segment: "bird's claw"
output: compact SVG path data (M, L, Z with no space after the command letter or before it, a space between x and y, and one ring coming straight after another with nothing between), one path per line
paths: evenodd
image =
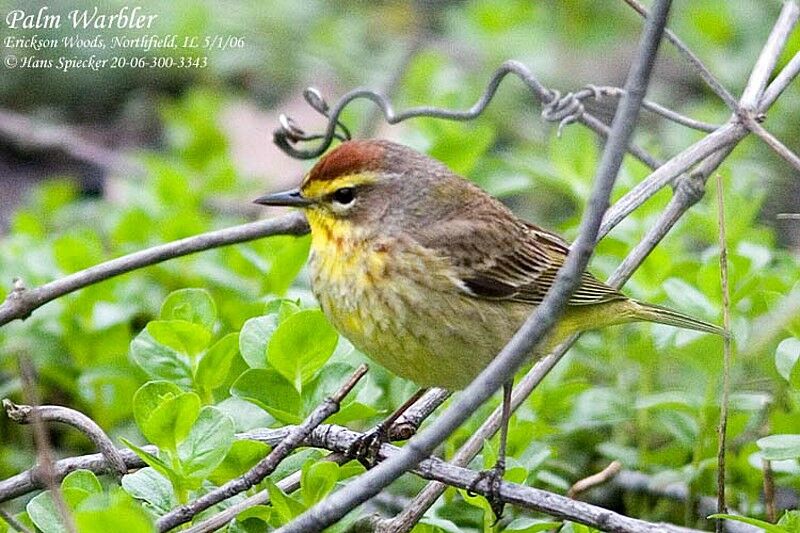
M505 504L500 497L500 487L505 471L505 465L499 461L490 469L481 471L467 489L467 494L471 496L475 496L475 490L479 484L485 480L489 486L485 497L495 515L495 525L502 517Z
M370 469L377 464L380 448L383 443L389 442L389 435L387 430L381 424L378 427L358 437L348 448L346 452L347 456L360 462L365 468Z

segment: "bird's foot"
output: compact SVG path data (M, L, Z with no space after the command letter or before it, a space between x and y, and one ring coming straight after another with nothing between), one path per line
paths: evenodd
M346 455L352 459L358 460L365 468L370 469L375 466L378 460L378 455L382 444L390 441L389 434L382 423L370 431L359 436L347 449Z
M504 461L500 460L490 469L484 470L478 473L478 475L468 488L467 493L471 496L475 496L475 489L485 480L488 488L485 497L495 515L495 525L502 517L505 504L500 497L500 487L505 471L505 466Z

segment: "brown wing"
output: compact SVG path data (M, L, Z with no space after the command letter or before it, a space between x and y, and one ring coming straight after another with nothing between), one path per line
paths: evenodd
M478 214L469 220L459 218L439 222L420 231L416 238L423 245L436 250L450 259L461 282L459 288L471 296L482 298L514 301L538 305L554 282L556 274L563 263L569 250L568 244L558 236L533 225L522 222L510 215L499 220L495 211L488 217L482 217ZM584 273L581 285L569 300L569 305L589 305L627 298L620 293L599 280L589 273Z

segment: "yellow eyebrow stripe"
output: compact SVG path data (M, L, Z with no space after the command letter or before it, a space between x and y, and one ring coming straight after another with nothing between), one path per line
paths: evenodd
M343 187L355 187L367 184L375 183L378 179L376 174L369 172L345 175L329 180L313 180L306 176L300 187L304 197L310 199L320 199Z

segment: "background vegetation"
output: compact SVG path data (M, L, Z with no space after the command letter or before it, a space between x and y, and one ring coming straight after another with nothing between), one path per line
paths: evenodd
M621 85L642 23L622 2L545 2L347 3L274 1L219 4L184 2L154 4L165 32L239 35L246 49L212 52L207 70L184 72L77 72L71 77L45 70L4 72L0 80L1 106L51 124L70 124L83 136L135 160L144 171L128 175L5 135L0 144L5 181L25 199L3 214L7 223L0 248L1 299L11 290L11 277L21 277L30 288L105 260L160 243L240 223L255 215L248 204L256 195L298 181L303 167L269 146L279 111L300 117L299 91L310 83L332 97L359 85L386 89L399 109L423 103L463 109L473 104L494 68L507 58L521 59L550 87L575 91L586 84ZM330 327L315 306L304 270L309 238L275 237L180 258L96 285L42 307L29 318L0 328L0 396L27 402L18 364L20 356L34 364L40 402L67 405L89 414L118 443L159 445L160 460L116 483L80 471L62 483L81 531L105 531L113 517L129 531L150 531L152 518L243 472L268 451L267 445L233 439L234 432L297 423L365 359ZM714 493L722 358L719 339L660 326L634 325L587 334L514 416L511 427L509 479L561 493L614 460L661 483L677 481L689 486L689 498L682 502L608 488L588 496L631 516L708 528L710 524L694 512L696 499ZM745 515L764 518L762 459L772 459L780 509L797 508L800 485L800 316L777 319L773 312L798 299L800 222L775 219L776 212L800 212L800 176L754 140L746 140L721 167L725 185L735 357L729 427L729 503ZM352 106L343 121L356 132L378 125L378 134L424 150L507 202L522 216L573 238L600 153L596 137L576 125L557 136L521 85L509 81L483 116L465 125L422 118L391 129L373 121L367 103ZM650 256L624 289L631 296L667 305L713 322L722 322L715 189L711 179L706 196ZM738 95L780 7L778 2L677 1L669 26L695 50L733 93ZM270 486L293 469L303 467L303 489L288 497L271 489L276 506L258 508L229 527L229 531L262 531L284 523L359 472L360 466L319 463L320 451L300 450L261 486ZM649 98L696 118L722 124L730 113L665 44ZM486 502L450 488L418 527L417 531L536 531L535 515L508 508L507 519L494 526ZM414 386L374 366L332 421L359 430L370 428L414 391ZM652 224L671 196L664 190L602 240L592 264L597 275L608 276ZM2 417L0 421L0 479L23 470L37 462L29 431ZM701 135L645 114L636 139L657 156L669 157ZM793 147L800 110L800 91L793 85L765 123ZM48 493L6 507L44 532L60 531ZM340 528L377 509L392 514L424 485L410 474L391 487L391 497L350 516ZM53 428L52 439L59 457L91 452L93 446L75 431ZM497 404L496 400L450 437L441 454L448 458ZM627 161L614 192L617 198L648 174L644 165ZM782 62L800 50L800 33L796 32ZM472 466L490 464L491 446Z

